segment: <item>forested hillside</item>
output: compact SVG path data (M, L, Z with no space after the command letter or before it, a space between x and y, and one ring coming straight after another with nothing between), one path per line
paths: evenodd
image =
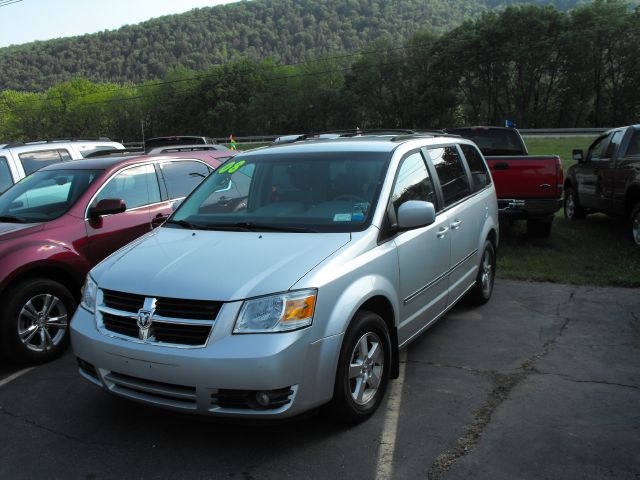
M163 77L171 70L179 66L195 70L202 70L242 57L257 60L268 58L288 64L323 55L356 51L385 36L392 44L400 45L418 31L441 33L461 24L464 20L476 18L485 11L520 2L512 0L251 0L214 7L198 9L182 14L162 17L139 24L94 34L8 47L0 49L0 90L39 91L79 76L98 82L139 82ZM561 10L573 7L579 0L537 0L529 3L554 5Z

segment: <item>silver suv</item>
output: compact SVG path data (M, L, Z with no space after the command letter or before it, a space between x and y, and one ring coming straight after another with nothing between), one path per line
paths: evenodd
M340 418L348 422L363 421L379 406L389 379L398 375L398 353L463 297L482 305L492 294L498 238L497 196L484 159L474 143L458 137L413 134L368 136L303 141L244 152L222 165L196 189L162 227L116 252L89 273L80 307L71 322L72 343L82 377L118 396L180 411L237 417L288 417L325 404Z
M107 139L97 140L59 140L27 142L15 142L7 144L0 144L0 194L24 177L48 165L68 160L81 159L95 152L113 150L124 149L123 144Z

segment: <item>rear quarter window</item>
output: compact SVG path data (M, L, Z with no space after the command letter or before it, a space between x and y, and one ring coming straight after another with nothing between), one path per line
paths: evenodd
M481 190L491 184L491 178L486 165L478 149L470 145L462 144L460 146L470 170L472 178L472 188L474 192Z
M13 180L8 163L6 157L0 157L0 193L5 191L13 185Z

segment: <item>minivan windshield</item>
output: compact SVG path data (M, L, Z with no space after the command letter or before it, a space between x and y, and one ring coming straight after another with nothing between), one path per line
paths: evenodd
M23 223L34 223L51 221L65 214L98 176L103 171L99 170L70 170L40 170L23 179L0 196L0 222Z
M171 228L180 228L301 232L344 232L364 230L370 222L391 155L383 152L318 152L299 154L277 154L266 152L262 154L239 155L228 161L211 174L180 206L164 226Z

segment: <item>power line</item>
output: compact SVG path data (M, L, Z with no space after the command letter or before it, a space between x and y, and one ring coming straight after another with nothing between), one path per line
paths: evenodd
M3 0L5 1L0 1L0 7L7 6L13 4L22 2L24 0Z
M49 102L55 100L67 100L95 95L118 92L129 90L156 87L160 86L187 82L209 78L222 77L223 73L217 71L210 73L201 73L190 77L173 80L160 81L130 86L126 86L95 92L85 93L74 95L52 97L44 98L15 100L12 104L34 103ZM283 68L344 59L362 56L405 50L410 50L430 46L427 44L414 44L384 49L363 51L309 60L278 65L273 65L272 70ZM5 99L0 99L8 106L9 102ZM212 66L212 68L224 66L220 64Z

